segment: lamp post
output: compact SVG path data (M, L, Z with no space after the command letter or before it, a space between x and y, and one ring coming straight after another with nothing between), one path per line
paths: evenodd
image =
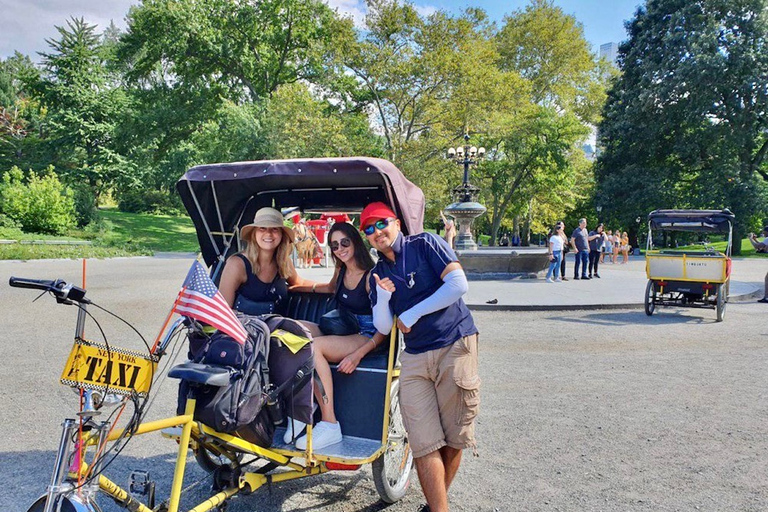
M446 214L454 218L457 224L457 234L455 245L455 250L476 250L477 246L472 236L471 227L475 218L485 213L486 208L475 200L480 189L469 182L470 170L470 165L476 164L478 160L484 157L486 150L482 147L478 148L469 145L470 135L464 134L464 145L447 149L447 156L457 164L463 166L463 181L461 185L453 189L454 202L444 210Z
M600 220L602 208L601 204L596 206L597 216L597 222L599 225L601 218Z

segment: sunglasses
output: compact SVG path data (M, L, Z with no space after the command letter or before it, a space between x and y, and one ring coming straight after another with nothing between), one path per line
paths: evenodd
M390 219L385 219L379 220L374 223L363 228L363 231L365 235L369 236L374 234L376 229L382 230L386 229L390 223L396 219L388 218Z
M343 238L338 241L339 242L333 241L329 243L330 247L333 252L337 251L341 247L347 248L351 246L352 245L352 241L348 238Z

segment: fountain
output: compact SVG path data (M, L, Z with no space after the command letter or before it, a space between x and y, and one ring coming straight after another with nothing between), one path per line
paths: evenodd
M454 202L444 209L444 213L453 218L457 226L457 236L454 242L455 251L469 279L474 280L494 279L535 278L537 273L547 267L549 263L546 247L495 247L479 248L473 237L471 229L475 219L486 212L486 208L476 200L480 189L469 182L470 166L485 155L485 149L469 145L469 134L464 134L465 145L448 149L448 157L464 168L463 184L453 189Z

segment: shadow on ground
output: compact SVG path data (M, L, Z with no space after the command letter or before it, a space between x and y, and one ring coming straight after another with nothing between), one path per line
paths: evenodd
M263 487L250 495L237 496L229 503L228 512L243 512L257 509L261 512L274 512L286 510L306 512L338 503L345 503L344 509L353 512L377 512L388 509L390 505L380 501L372 483L368 468L352 472L335 472ZM0 458L11 471L5 471L1 477L0 508L3 512L24 512L38 498L44 494L49 483L55 452L51 451L0 452ZM132 470L147 470L156 484L157 505L169 496L175 460L171 453L146 458L120 455L103 473L114 482L127 489L129 476ZM212 477L199 468L192 457L188 463L185 477L180 510L189 510L212 495L211 489ZM103 512L124 511L106 495L100 494L97 501ZM300 499L294 499L300 493Z

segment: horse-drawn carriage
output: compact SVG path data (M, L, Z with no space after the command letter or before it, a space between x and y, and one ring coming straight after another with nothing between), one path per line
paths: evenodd
M75 372L63 382L82 391L78 417L65 420L49 491L28 509L34 512L100 511L95 497L101 492L113 498L121 507L138 512L177 511L182 493L187 455L191 448L200 466L212 473L214 494L191 511L221 510L233 496L250 493L262 486L336 470L350 470L371 463L375 486L382 500L389 503L399 500L407 490L413 461L399 411L398 391L400 335L394 326L385 351L366 355L352 374L333 373L337 417L344 426L342 442L314 451L309 427L306 451L283 443L284 426L278 426L270 446L259 446L235 433L226 433L195 419L196 400L194 394L187 395L181 415L144 423L148 396L158 391L150 385L161 381L156 363L168 354L169 342L186 332L185 322L178 318L143 356L130 355L147 362L137 369L136 380L145 387L133 390L128 383L113 405L122 406L134 401L135 413L126 426L118 428L109 420L97 424L92 406L94 396L116 391ZM227 257L241 249L239 231L263 205L278 208L296 207L301 211L358 211L372 201L386 201L402 221L402 229L406 234L422 232L425 195L389 162L371 157L304 160L270 161L204 165L190 169L178 183L178 190L195 226L203 258L215 282L219 278ZM179 443L170 497L157 503L153 494L141 496L149 482L125 490L104 474L106 456L112 457L115 443L123 444L151 432L162 432ZM63 282L12 278L11 285L48 291L61 303L78 305L77 344L90 347L115 365L130 352L108 345L104 347L82 339L87 304L86 291ZM295 293L289 297L286 316L314 321L334 307L332 295ZM220 369L181 365L170 371L168 376L185 379L196 386L218 387L227 382Z

